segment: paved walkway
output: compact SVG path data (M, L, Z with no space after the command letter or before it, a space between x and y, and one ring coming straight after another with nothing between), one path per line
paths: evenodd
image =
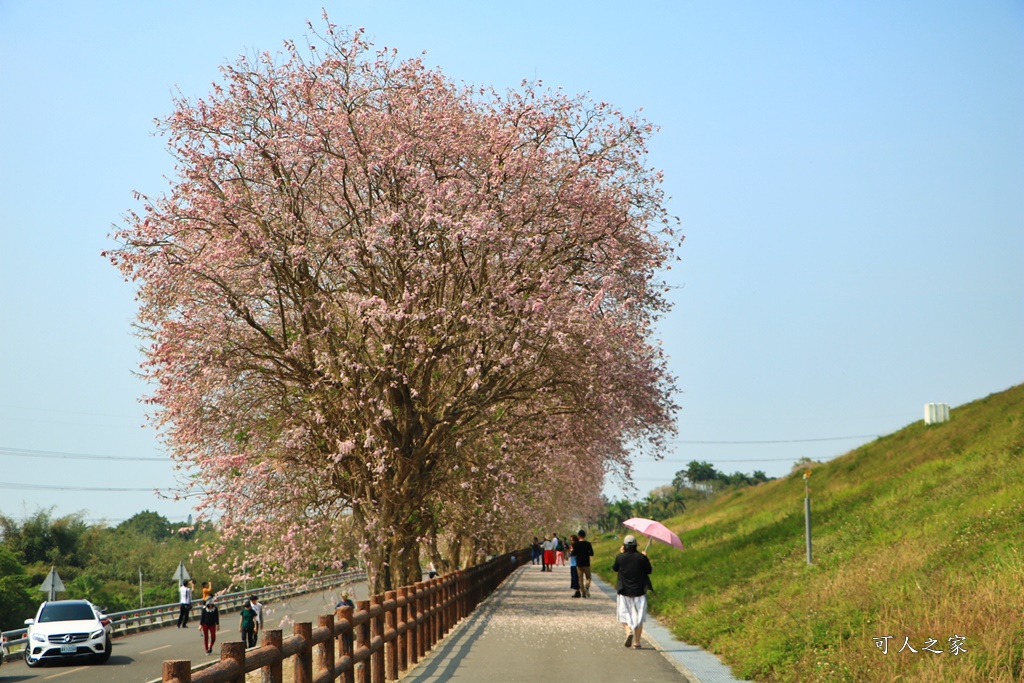
M589 681L593 683L634 681L646 683L740 683L714 655L673 639L669 631L649 617L645 625L643 649L624 648L624 631L615 618L614 590L595 576L591 599L572 599L569 568L559 566L549 573L541 572L539 566L527 565L516 570L471 616L463 621L400 681L404 683L437 683L448 681L469 683L565 680Z

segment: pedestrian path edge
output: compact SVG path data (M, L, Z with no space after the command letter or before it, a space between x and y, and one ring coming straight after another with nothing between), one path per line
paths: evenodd
M692 683L753 683L748 681L735 678L728 667L715 656L697 646L688 644L675 638L669 629L665 627L655 618L648 614L644 625L643 638L652 645ZM615 601L615 590L595 573L593 577L593 584Z

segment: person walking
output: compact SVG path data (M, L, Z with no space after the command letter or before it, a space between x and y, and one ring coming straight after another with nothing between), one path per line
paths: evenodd
M179 615L177 625L178 628L186 628L188 623L192 602L192 589L187 580L183 580L179 589Z
M618 573L617 588L617 618L624 626L626 633L624 645L636 649L641 649L641 640L643 625L647 612L646 593L650 585L649 576L652 572L652 567L647 555L638 551L636 537L627 534L620 552L615 559L612 569Z
M591 558L594 554L592 544L586 540L586 532L583 528L578 531L578 541L574 543L573 550L576 564L579 586L581 597L586 598L590 598L590 588L592 580L591 569Z
M355 610L355 603L351 600L348 592L344 590L341 594L340 599L336 605L336 610L344 607L349 607Z
M255 647L256 643L256 612L253 608L251 601L247 599L240 614L240 629L242 640L247 648Z
M260 603L256 594L252 594L250 597L250 601L252 608L256 613L254 629L256 634L259 634L263 627L263 605Z
M219 628L219 610L212 596L205 601L203 608L200 613L200 629L203 635L204 645L207 654L211 654Z
M557 544L557 535L552 533L552 537L547 539L543 544L543 550L542 571L552 571L555 561L555 555Z
M580 598L581 596L577 563L577 559L575 553L575 546L579 539L577 534L570 535L569 553L570 561L570 588L575 591L571 598Z
M535 565L541 562L543 550L537 537L533 537L533 541L531 545L531 564Z
M556 533L554 534L556 545L555 549L556 555L555 563L565 567L565 560L566 548L563 540L558 538Z

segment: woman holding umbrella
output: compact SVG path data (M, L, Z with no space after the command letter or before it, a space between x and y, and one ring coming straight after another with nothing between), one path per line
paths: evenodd
M626 632L625 647L641 648L641 637L647 610L646 593L650 584L649 576L652 571L652 566L646 554L639 552L636 538L632 535L626 535L622 549L613 565L613 570L618 573L617 590L617 618L623 624Z

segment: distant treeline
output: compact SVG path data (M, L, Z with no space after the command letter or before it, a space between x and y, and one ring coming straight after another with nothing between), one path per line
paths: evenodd
M218 534L211 525L172 523L156 512L144 511L113 527L87 524L79 513L55 518L51 509L38 511L22 522L0 514L0 630L18 630L46 596L39 589L51 567L55 567L67 590L57 596L61 599L85 598L113 613L140 607L140 570L141 574L141 601L144 606L177 602L178 595L174 572L182 560L197 584L209 580L217 591L227 586L229 576L211 570L206 561L193 555L202 544L218 542Z
M662 520L685 513L687 501L704 500L724 491L752 486L772 480L760 469L752 474L737 472L730 474L719 472L709 463L701 461L691 461L685 470L678 471L671 484L656 488L644 498L638 501L619 500L615 501L606 500L604 513L598 522L599 529L607 531L613 529L624 521L633 517Z

